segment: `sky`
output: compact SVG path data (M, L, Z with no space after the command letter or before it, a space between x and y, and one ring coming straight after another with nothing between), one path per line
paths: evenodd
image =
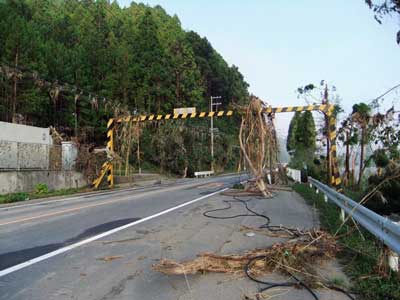
M351 108L354 103L373 99L400 82L400 49L395 40L396 33L400 26L399 18L386 18L381 26L375 21L373 13L362 0L247 0L148 0L143 2L152 6L160 5L171 15L177 14L184 30L192 30L207 38L228 63L236 65L250 85L248 90L272 106L305 105L305 100L297 98L296 88L311 83L318 83L322 80L336 87L336 91L346 112L351 112ZM282 134L286 134L291 114L277 115L277 129ZM394 93L385 99L386 105L400 104L400 93ZM123 7L129 5L130 1L118 0Z

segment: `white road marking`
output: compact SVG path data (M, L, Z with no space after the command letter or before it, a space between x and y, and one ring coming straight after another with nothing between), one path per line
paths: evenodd
M17 271L30 266L37 263L66 252L81 246L97 240L133 226L147 221L158 217L173 211L194 203L212 196L227 190L229 188L225 188L220 190L206 195L187 202L152 215L131 223L124 225L102 233L92 237L48 253L43 255L0 271L0 278L6 275Z

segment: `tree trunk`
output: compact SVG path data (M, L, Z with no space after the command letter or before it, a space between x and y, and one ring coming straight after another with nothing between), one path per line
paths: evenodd
M361 183L364 167L363 168L364 162L364 152L365 134L365 129L363 126L361 134L361 144L360 142L361 147L360 160L359 173L358 184L358 188L362 187L361 186Z
M185 166L183 174L183 177L181 178L186 178L187 176L187 174L188 166Z
M17 100L17 84L18 80L17 75L17 71L16 69L13 78L13 92L12 96L11 115L11 119L13 123L14 121L14 116L16 112ZM15 67L17 70L18 64L18 49L17 49L15 57Z
M140 127L139 122L137 123L138 129L137 127L138 132L137 139L137 154L138 166L138 170L139 174L141 174L141 170L140 153Z
M126 151L125 164L125 176L129 176L129 159L131 146L132 136L132 125L133 121L131 121L129 122L128 133L128 142Z
M180 101L180 74L179 72L176 72L176 92L175 90L176 94L177 104L179 104L179 106L181 102Z
M330 148L330 137L329 139L330 133L329 120L328 116L325 115L326 136L326 159L327 177L327 184L330 185L331 183L331 165Z
M345 177L346 185L348 185L350 178L350 153L349 136L349 132L346 131L346 148L345 165Z

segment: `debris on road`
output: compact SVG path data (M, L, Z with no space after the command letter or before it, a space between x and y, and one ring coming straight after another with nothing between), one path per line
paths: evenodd
M122 258L124 256L104 256L106 257L98 258L97 259L97 260L101 260L102 261L107 262Z
M277 243L265 249L256 249L248 251L243 254L221 255L210 253L199 254L196 259L180 263L172 260L166 259L161 260L158 264L153 264L153 269L167 275L185 275L209 272L228 273L237 274L243 272L250 260L258 257L262 257L262 259L255 261L251 267L250 273L254 275L260 275L277 270L286 275L291 275L294 273L299 273L305 282L315 285L316 279L316 272L314 268L318 262L331 259L335 256L339 249L335 238L323 231L316 231L314 235L308 235L282 243ZM313 262L312 267L307 263Z
M142 238L140 237L136 237L132 238L120 240L110 241L103 241L102 244L105 245L113 244L118 243L122 243L136 241Z
M288 287L303 288L306 290L317 300L320 298L312 290L316 288L324 288L336 291L344 294L350 299L356 299L349 292L334 284L328 279L320 273L320 266L325 263L335 258L340 248L336 242L336 238L326 232L315 230L301 236L282 243L276 243L267 248L256 249L248 251L243 254L223 255L219 255L212 253L206 253L198 254L197 258L188 261L178 262L168 259L163 259L157 264L153 264L154 270L167 275L184 275L185 277L190 274L221 273L227 273L235 275L245 275L253 281L264 285L257 294L250 296L245 294L243 299L270 299L275 296L286 293ZM268 273L280 272L281 274L291 277L287 281L279 282L264 281L257 278L264 278ZM267 290L279 288L280 293L276 294L264 294Z

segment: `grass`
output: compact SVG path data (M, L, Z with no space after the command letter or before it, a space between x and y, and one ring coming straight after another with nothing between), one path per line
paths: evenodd
M364 230L361 231L362 236L350 220L338 233L339 241L343 248L339 255L339 259L344 266L344 270L351 280L352 286L352 290L358 295L358 299L371 300L389 300L400 299L400 275L390 271L386 274L380 274L377 269L379 258L382 252L382 244L373 236ZM293 188L297 192L310 204L319 210L321 228L331 233L335 234L341 224L339 217L340 210L336 205L325 202L322 194L316 194L314 190L307 185L303 184L294 184Z
M89 191L89 189L85 187L83 188L73 188L50 191L42 192L44 191L36 192L32 192L28 193L24 192L12 193L8 194L0 195L0 204L10 203L24 201L32 199L45 198L57 196L62 196L75 194L76 193Z

